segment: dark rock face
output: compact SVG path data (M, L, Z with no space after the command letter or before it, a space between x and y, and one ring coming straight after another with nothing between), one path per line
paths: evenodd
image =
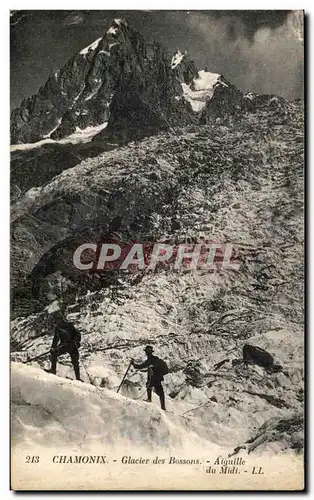
M24 100L19 108L13 111L11 117L11 137L13 143L24 142L33 142L49 135L59 124L63 116L69 109L73 109L75 100L84 87L84 83L91 61L91 55L87 55L77 54L60 70L50 76L44 87L40 88L37 94Z
M92 158L105 149L96 144L61 144L57 143L45 144L40 147L21 151L18 150L11 153L11 180L10 184L11 190L11 201L14 202L25 192L34 187L38 187L51 180L51 179L65 170L73 167L82 161L86 157Z
M208 100L200 118L200 124L210 123L217 118L225 118L231 115L235 115L241 113L243 110L243 93L222 76L221 75L214 87L214 92L212 98Z
M268 352L261 348L260 347L248 344L243 345L243 361L246 366L250 363L252 363L262 367L266 368L267 370L280 371L281 367L277 364L275 364L273 356Z

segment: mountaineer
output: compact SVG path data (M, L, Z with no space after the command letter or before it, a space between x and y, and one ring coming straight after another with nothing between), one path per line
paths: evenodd
M80 381L79 350L81 339L81 333L76 329L72 323L66 321L60 309L51 313L51 321L54 326L54 335L50 351L51 355L51 366L50 370L45 370L49 373L56 374L57 360L58 356L67 353L70 355L76 379Z
M144 350L148 359L142 363L138 364L133 361L132 359L131 363L135 369L140 369L147 368L148 374L146 388L147 386L147 402L152 402L152 389L154 388L156 393L160 399L161 408L166 411L165 404L165 399L164 390L162 384L164 377L168 372L168 367L165 361L159 358L153 354L153 346L146 346Z

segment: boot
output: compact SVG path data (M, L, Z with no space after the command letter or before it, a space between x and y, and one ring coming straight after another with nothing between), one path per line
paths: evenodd
M80 369L79 365L75 365L73 366L76 379L76 380L80 380L81 382L80 375Z
M51 370L53 369L44 369L45 372L55 374L57 373L54 371Z
M57 357L56 354L52 353L51 356L51 367L49 371L47 370L48 373L56 374L57 361Z
M163 390L159 395L161 407L162 410L166 410L165 405L165 396Z
M152 388L148 387L147 390L147 399L144 401L149 402L151 403L152 401Z

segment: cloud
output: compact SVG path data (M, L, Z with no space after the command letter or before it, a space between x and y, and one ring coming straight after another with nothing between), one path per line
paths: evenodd
M304 16L303 11L299 10L297 11L293 11L289 16L287 21L289 25L291 30L297 39L302 42L304 41Z
M219 19L206 16L202 13L193 12L186 18L190 29L202 37L205 51L209 62L208 69L221 72L229 80L243 90L254 90L260 93L272 93L281 95L287 98L303 95L303 11L294 11L288 14L284 22L275 28L265 25L257 29L250 40L246 35L247 29L241 19L228 16Z
M64 25L68 26L75 25L79 25L83 23L85 19L85 17L83 13L71 13L66 17L64 21Z

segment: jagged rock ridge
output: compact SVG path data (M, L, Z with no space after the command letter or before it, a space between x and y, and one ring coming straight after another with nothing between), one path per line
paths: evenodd
M115 19L102 38L98 39L75 55L59 70L52 73L44 86L40 88L37 94L24 100L19 107L11 113L11 131L12 143L29 143L45 138L58 140L86 127L100 125L104 127L108 124L108 130L100 138L109 137L126 141L177 125L182 125L200 121L205 123L212 118L242 108L243 94L219 74L197 69L193 61L189 59L187 52L171 54L158 43L146 43L140 34L131 28L126 20Z
M102 37L75 55L59 70L53 73L37 94L23 101L20 107L13 111L11 119L12 142L31 142L47 136L57 139L65 136L75 131L76 127L83 128L87 126L108 122L110 113L109 109L114 94L124 92L126 86L130 85L132 91L148 93L152 100L151 107L166 109L172 94L183 92L176 78L178 72L171 69L171 56L157 43L146 44L140 34L134 31L125 20L116 19ZM192 71L187 69L188 64L183 63L186 82L198 72L191 62Z

